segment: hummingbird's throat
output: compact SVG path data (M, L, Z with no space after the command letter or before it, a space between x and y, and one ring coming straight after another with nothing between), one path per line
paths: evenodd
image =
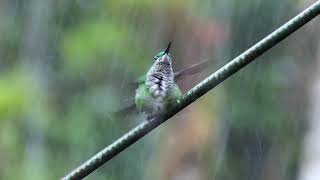
M163 61L169 62L170 58L166 53L162 58L163 58Z

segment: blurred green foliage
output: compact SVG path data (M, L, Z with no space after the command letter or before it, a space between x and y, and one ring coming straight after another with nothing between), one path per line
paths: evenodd
M135 34L130 32L125 26L121 27L115 23L109 22L96 22L96 23L80 25L79 30L67 32L62 42L62 52L65 58L63 66L67 73L75 73L84 72L85 74L89 74L98 69L105 72L109 65L113 63L114 59L117 59L117 63L129 66L133 71L140 72L146 68L144 63L138 60L141 59L147 59L143 54L141 47L135 44ZM137 63L130 63L133 61Z

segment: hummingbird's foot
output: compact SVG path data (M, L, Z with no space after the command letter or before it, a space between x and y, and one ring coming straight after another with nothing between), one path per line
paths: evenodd
M158 119L163 117L163 113L157 113L155 114L148 114L146 120L149 122L154 121L152 120Z
M153 120L156 116L157 115L147 115L146 121L147 120L149 122Z

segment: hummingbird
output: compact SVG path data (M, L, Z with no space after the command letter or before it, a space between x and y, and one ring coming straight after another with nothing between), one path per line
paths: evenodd
M180 90L178 86L175 81L175 78L172 66L172 58L169 52L171 45L170 41L165 50L158 53L154 58L154 62L142 80L140 78L138 88L136 89L135 100L135 104L138 110L147 114L147 119L160 115L166 111L166 110L180 99L182 95Z
M116 117L121 117L122 115L130 113L139 110L140 112L144 112L150 117L163 113L165 110L181 97L181 92L179 88L176 83L176 81L180 80L187 76L196 74L200 72L204 69L209 67L210 64L215 62L208 59L203 60L197 63L173 73L172 66L172 59L170 53L171 41L168 45L164 51L160 51L154 58L154 62L147 74L142 76L135 81L130 84L138 87L136 90L136 94L133 102L130 102L126 105L112 114Z

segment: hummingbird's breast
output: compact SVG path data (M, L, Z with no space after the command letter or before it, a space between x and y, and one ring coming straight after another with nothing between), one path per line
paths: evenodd
M173 87L174 85L174 77L172 68L170 63L168 62L162 62L160 63L156 63L150 70L147 75L146 84L149 88L151 95L156 98L164 98Z

